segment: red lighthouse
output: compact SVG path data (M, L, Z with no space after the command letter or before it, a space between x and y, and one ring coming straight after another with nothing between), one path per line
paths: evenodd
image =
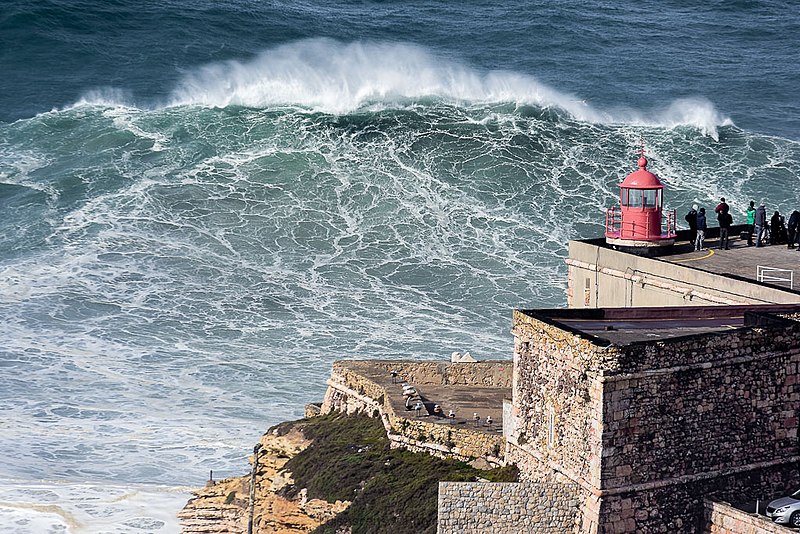
M642 155L638 161L639 169L629 174L620 185L620 205L607 209L605 237L608 244L643 254L654 254L659 248L672 245L676 239L675 210L663 209L663 199L664 186L656 175L647 170L648 160ZM666 231L662 233L664 225Z

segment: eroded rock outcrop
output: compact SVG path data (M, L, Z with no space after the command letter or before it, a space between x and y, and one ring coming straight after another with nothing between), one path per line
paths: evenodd
M297 534L309 532L346 509L350 502L330 503L317 499L307 499L305 490L293 491L283 491L295 484L291 474L283 469L290 459L309 446L311 442L294 425L279 425L266 433L261 439L251 460L256 466L255 475L225 479L194 492L194 496L179 514L183 534L246 534L252 513L252 532L259 534ZM286 494L297 494L292 498L285 498ZM250 503L251 493L253 498L252 512ZM250 484L254 481L253 492Z

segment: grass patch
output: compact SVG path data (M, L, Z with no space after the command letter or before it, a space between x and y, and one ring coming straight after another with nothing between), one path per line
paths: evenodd
M382 424L377 420L362 416L348 416L337 414L303 420L298 423L307 437L313 441L312 445L289 461L285 467L294 474L296 487L286 492L289 498L301 488L307 488L309 497L330 501L347 500L354 502L345 512L315 530L315 534L332 534L344 526L351 526L353 534L375 534L405 532L434 534L436 530L438 481L473 481L481 478L493 481L516 481L518 472L514 466L488 471L477 470L463 462L439 459L423 453L416 454L400 449L391 450Z

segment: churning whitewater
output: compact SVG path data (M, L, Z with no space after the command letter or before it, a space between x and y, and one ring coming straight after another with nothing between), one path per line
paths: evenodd
M267 426L301 416L303 404L321 399L332 361L344 358L443 359L456 350L484 359L511 357L509 317L514 307L564 306L567 240L601 235L605 208L615 202L619 180L633 169L643 139L651 169L669 186L667 203L681 213L693 203L711 207L721 195L729 199L735 224L742 223L749 199L783 211L800 205L796 174L800 152L796 136L745 130L734 124L735 110L720 111L714 94L698 91L669 97L654 105L600 104L551 75L546 83L526 70L481 66L450 49L367 33L367 38L289 37L227 59L179 66L175 78L148 92L127 78L93 78L68 100L0 124L0 199L4 231L0 235L0 428L0 527L7 532L174 532L189 487L203 485L211 469L220 477L245 472L247 452Z

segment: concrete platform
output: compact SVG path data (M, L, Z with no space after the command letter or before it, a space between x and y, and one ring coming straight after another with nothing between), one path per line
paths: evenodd
M512 396L511 388L482 387L471 385L446 385L420 384L408 382L417 389L425 408L419 412L419 418L432 423L464 428L478 432L495 433L502 433L502 420L503 400ZM412 419L417 417L416 410L406 410L402 389L403 376L398 376L394 382L382 363L371 364L360 360L357 372L384 388L388 395L388 401L396 414ZM432 414L435 403L440 405L445 417L438 417ZM474 412L480 417L480 422L476 427L473 417ZM452 409L457 416L452 419L445 416ZM494 422L490 425L485 424L488 415ZM510 366L514 364L509 360L506 365Z
M569 327L593 336L607 340L617 345L625 345L636 342L666 339L715 332L744 327L744 312L736 315L705 318L693 317L685 310L675 310L675 316L649 319L642 318L595 320L569 319L560 319L559 322Z
M708 250L695 252L686 240L675 244L673 253L661 257L662 260L718 274L734 276L757 282L758 266L781 269L793 272L794 281L793 286L787 281L773 281L765 282L785 289L800 289L800 249L790 249L785 245L748 246L746 240L739 239L738 235L730 240L730 250L720 250L718 237L704 241ZM789 278L789 272L771 273L774 278Z

